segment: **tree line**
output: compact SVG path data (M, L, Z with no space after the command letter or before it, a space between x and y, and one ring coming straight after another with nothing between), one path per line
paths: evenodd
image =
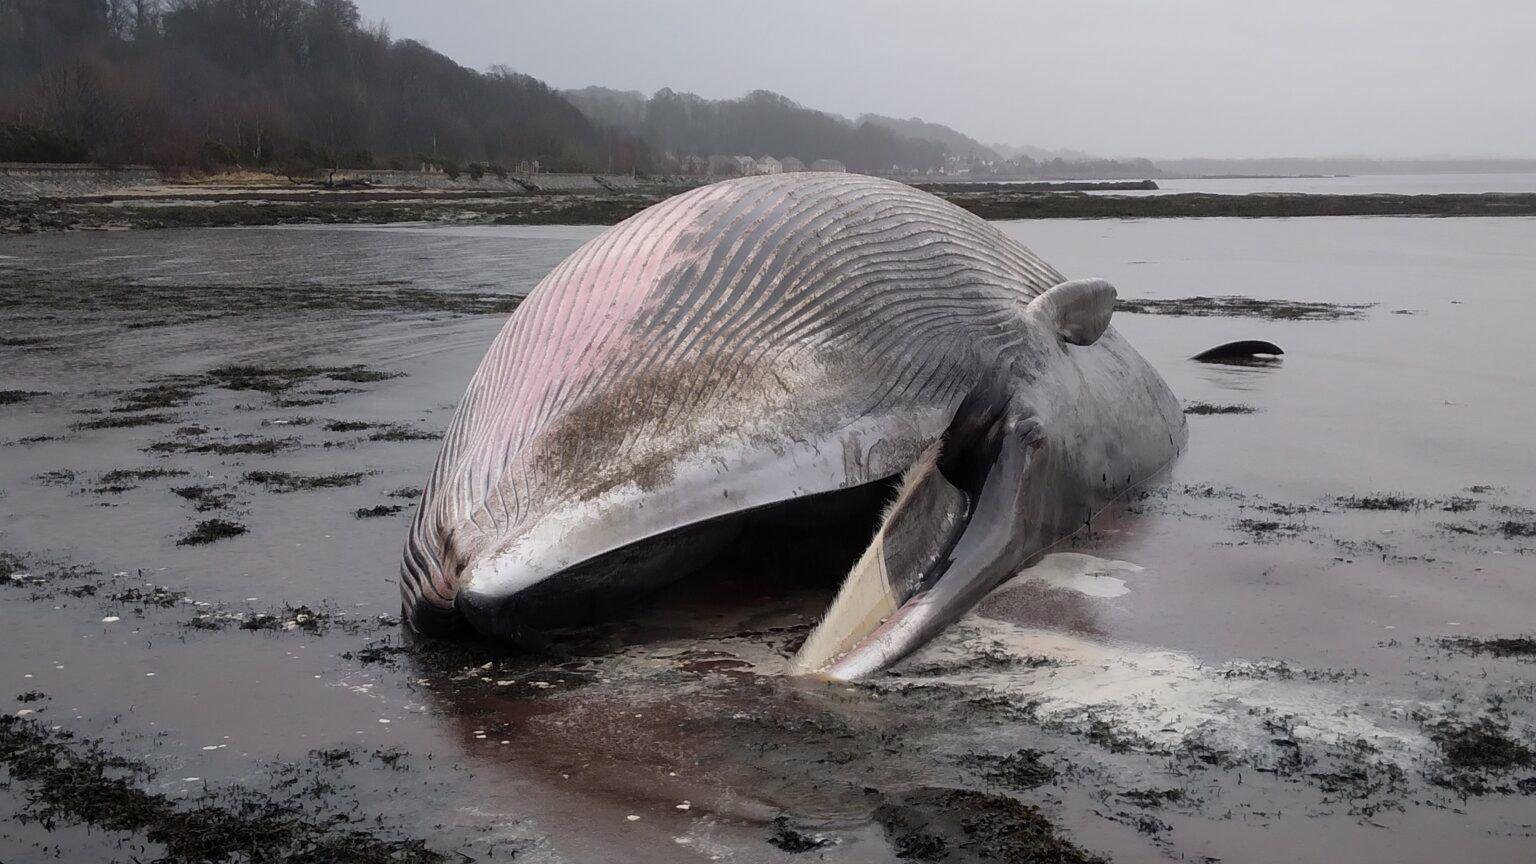
M593 87L564 93L591 118L634 132L664 158L717 155L792 156L808 164L815 159L836 159L855 171L872 173L896 170L928 170L940 167L948 150L942 143L905 136L878 122L851 122L839 116L807 108L771 91L758 90L736 99L713 100L664 88L648 98L637 92Z
M1151 163L1070 163L1004 159L944 126L868 116L857 121L802 106L781 95L759 90L737 99L713 100L664 88L651 96L599 88L562 92L502 66L478 73L411 39L393 39L385 25L364 23L353 0L0 0L0 161L83 161L219 168L238 166L309 174L317 169L379 167L414 169L427 162L454 174L461 165L474 176L534 161L545 171L661 172L685 170L689 156L747 155L839 160L851 170L870 173L971 170L1041 176L1151 176Z
M546 84L502 67L482 73L467 69L416 41L392 39L384 25L365 25L353 0L0 0L0 161L56 155L61 162L86 158L105 163L306 168L339 167L418 167L422 161L506 164L537 160L545 170L647 170L652 164L651 148L630 132L592 121Z

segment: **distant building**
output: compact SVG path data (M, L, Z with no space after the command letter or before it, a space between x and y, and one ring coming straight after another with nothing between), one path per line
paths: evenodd
M829 159L817 159L812 162L810 166L810 171L825 172L835 172L844 173L847 169L840 161Z
M769 155L765 155L754 161L751 173L761 175L778 174L783 172L783 165L781 161Z
M709 156L707 162L707 174L712 177L723 176L733 176L741 173L736 157L718 154Z
M737 167L737 173L744 176L754 173L755 161L751 156L739 155L734 157Z
M781 161L783 173L802 172L806 170L805 164L797 158L792 156L787 156Z
M681 160L680 167L681 171L686 174L699 174L712 173L710 170L712 166L711 161L696 155L690 155L685 157Z

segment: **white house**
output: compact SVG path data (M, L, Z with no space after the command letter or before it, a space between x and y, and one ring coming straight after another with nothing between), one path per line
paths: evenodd
M817 159L812 162L810 166L811 171L844 173L847 169L840 161L829 159Z
M783 173L802 172L806 170L805 164L797 158L792 156L787 156L781 161Z
M756 174L778 174L783 172L783 163L773 157L768 155L764 155L753 162L751 173Z

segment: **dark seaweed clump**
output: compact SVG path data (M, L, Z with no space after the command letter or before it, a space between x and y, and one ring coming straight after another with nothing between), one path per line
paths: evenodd
M1522 521L1508 520L1498 525L1498 530L1508 539L1536 537L1536 521Z
M359 519L380 517L394 515L400 513L404 509L402 505L378 505L371 508L361 508L355 511L354 516Z
M1043 760L1041 750L1023 749L1003 756L979 755L970 758L974 765L982 769L983 776L990 781L1002 786L1018 790L1032 789L1050 782L1058 776L1058 771Z
M1430 736L1440 748L1444 757L1444 772L1431 780L1464 796L1484 794L1504 790L1491 782L1493 775L1502 775L1519 768L1536 768L1536 751L1512 737L1508 723L1486 716L1473 721L1444 720L1429 728Z
M164 453L177 452L224 455L268 455L301 446L302 441L297 437L274 438L259 438L241 435L226 439L210 441L166 440L155 442L144 449L148 452Z
M1375 304L1352 304L1274 299L1260 299L1231 295L1167 299L1122 299L1117 302L1116 312L1127 313L1203 317L1250 317L1277 320L1325 320L1358 319Z
M318 612L305 605L298 606L285 606L280 612L255 614L241 622L240 629L251 631L278 631L290 629L297 629L312 633L321 633L332 623L334 615L324 612Z
M101 482L105 484L116 484L133 481L173 477L186 476L188 472L176 469L154 468L144 469L115 469L102 475Z
M48 395L46 391L34 391L10 389L0 390L0 405L6 405L19 403L37 397Z
M1055 826L1037 809L1008 796L959 789L921 788L896 796L891 796L875 810L874 819L884 828L899 858L924 862L1050 862L1054 864L1100 864L1105 860L1079 847L1057 834Z
M199 512L226 508L234 499L234 495L217 486L195 485L172 488L173 492L180 497L193 503Z
M382 442L393 442L423 440L437 440L442 438L442 433L415 429L403 424L391 424L369 435L367 440Z
M1233 405L1226 405L1203 402L1192 402L1184 407L1184 413L1190 415L1253 414L1258 410L1251 406L1239 404Z
M176 541L176 546L201 545L209 544L219 540L237 536L247 533L248 529L243 525L223 519L211 519L198 523L191 532Z
M1349 509L1381 511L1394 511L1405 512L1424 508L1433 503L1423 499L1387 493L1363 496L1339 496L1332 499L1337 506Z
M299 384L316 377L323 377L333 380L353 382L375 382L400 377L401 373L384 372L357 365L342 367L301 366L295 367L236 365L227 365L208 370L202 378L208 384L230 390L253 390L273 395L280 394Z
M1500 658L1536 659L1536 638L1528 636L1494 638L1460 637L1445 638L1440 640L1440 644L1447 648L1470 654L1484 654Z
M33 480L43 485L50 486L62 486L75 482L76 476L74 471L67 469L60 469L51 471L42 472L33 476Z
M783 851L793 854L800 854L829 846L833 841L829 838L819 835L809 834L793 827L788 817L780 816L773 819L772 828L766 839L768 843Z
M1242 518L1232 524L1235 529L1249 535L1257 541L1270 541L1285 537L1296 537L1302 530L1307 530L1309 526L1299 523L1247 518Z
M253 471L245 474L243 478L245 482L263 485L276 494L321 488L340 488L358 485L367 474L363 472L353 473L340 473L325 475L298 475L286 472L274 471Z
M165 864L237 861L299 861L344 864L438 864L448 859L417 840L384 839L368 831L349 827L362 817L309 815L297 794L291 801L235 787L221 795L206 794L184 809L168 797L141 789L134 781L150 774L143 765L107 754L98 743L80 744L68 732L49 732L39 724L7 714L0 717L0 760L12 783L27 784L27 808L17 817L37 822L49 830L62 823L77 823L141 835L163 848ZM291 768L289 782L297 791L305 788Z
M119 413L183 407L197 394L197 390L189 384L178 381L158 384L130 391L119 398L118 404L110 410Z
M1119 797L1137 806L1147 808L1158 808L1183 801L1186 797L1185 790L1174 788L1161 790L1155 789L1135 789L1118 793Z
M90 420L73 423L70 428L79 431L139 427L174 422L176 418L172 415L163 413L148 413L146 414L110 414Z

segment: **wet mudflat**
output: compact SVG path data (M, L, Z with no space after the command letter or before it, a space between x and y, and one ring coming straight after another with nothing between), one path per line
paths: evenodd
M1293 860L1527 860L1536 836L1535 459L1526 441L1536 415L1529 325L1536 320L1536 219L1324 219L1005 222L1003 226L1070 275L1109 277L1126 301L1115 320L1188 405L1191 447L1170 476L1099 520L1091 537L1010 582L929 650L867 685L825 685L778 674L835 587L811 576L819 549L765 548L746 539L709 573L615 624L528 658L476 643L418 642L400 632L394 580L404 529L462 386L517 298L596 228L271 229L44 235L0 239L0 621L6 629L0 733L0 860L654 861ZM1189 354L1238 337L1269 339L1288 351L1278 363L1191 364Z

